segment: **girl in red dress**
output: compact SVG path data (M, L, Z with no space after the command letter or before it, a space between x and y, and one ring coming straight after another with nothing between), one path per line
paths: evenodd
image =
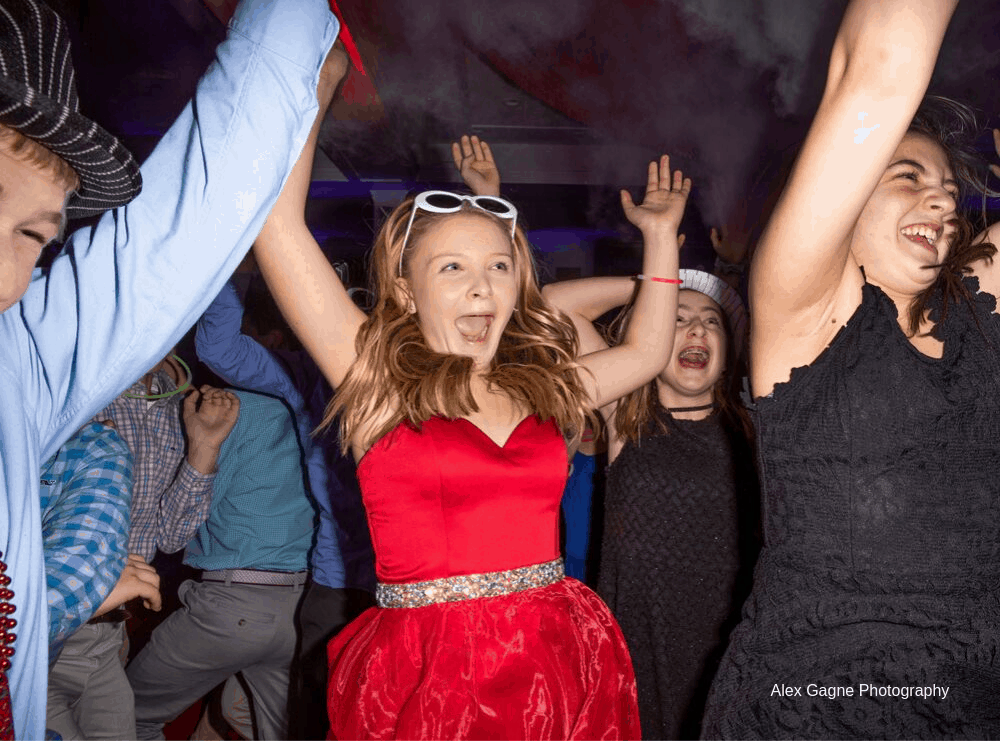
M376 306L368 317L355 306L304 224L303 213L316 130L256 245L256 258L283 312L336 391L327 419L339 418L342 439L355 455L377 560L378 604L349 626L330 644L329 706L332 738L639 738L633 669L620 631L601 599L577 581L564 577L559 553L558 512L570 458L593 411L647 383L665 364L671 351L678 285L678 230L691 182L670 171L668 157L649 164L645 200L637 206L623 190L624 213L644 234L644 276L629 334L620 346L577 358L577 336L570 322L540 297L530 250L512 204L498 197L430 191L405 200L388 218L374 246L372 261Z

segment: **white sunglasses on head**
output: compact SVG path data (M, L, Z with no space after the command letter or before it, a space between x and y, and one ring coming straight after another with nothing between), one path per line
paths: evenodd
M517 220L517 211L514 205L503 198L483 195L471 196L438 190L423 191L415 197L409 218L399 259L399 276L403 275L403 259L415 215L418 208L431 213L454 213L461 210L465 202L469 202L472 206L501 218L511 220L511 238L514 239Z

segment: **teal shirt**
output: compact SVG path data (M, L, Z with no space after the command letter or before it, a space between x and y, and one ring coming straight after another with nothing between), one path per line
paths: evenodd
M306 492L301 450L292 413L282 401L265 395L231 389L240 399L239 419L220 450L209 517L186 548L184 563L203 570L242 569L293 572L306 570L309 550L314 538L316 512Z

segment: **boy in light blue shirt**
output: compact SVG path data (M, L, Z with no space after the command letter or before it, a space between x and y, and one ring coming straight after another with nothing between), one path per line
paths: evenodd
M20 0L0 6L0 349L0 555L7 564L17 627L7 679L12 700L14 733L20 738L44 738L48 626L37 473L41 465L75 430L165 354L206 307L253 242L299 154L318 111L324 108L347 65L340 53L326 57L340 29L325 0L245 0L235 12L228 34L190 103L141 168L113 137L78 112L65 25L39 0ZM58 236L67 217L106 211L96 225L72 234L46 274L33 271L42 247Z

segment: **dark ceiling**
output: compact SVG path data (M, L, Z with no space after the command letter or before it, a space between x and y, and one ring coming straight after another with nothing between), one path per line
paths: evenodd
M616 189L641 185L646 161L663 151L694 177L696 187L685 228L689 235L688 262L701 262L709 254L705 224L755 225L819 98L831 43L845 3L841 0L461 0L338 0L369 74L352 73L343 97L325 121L309 214L310 226L333 250L356 255L368 241L379 211L413 188L456 182L448 144L463 132L478 133L493 145L509 195L535 230L549 230L534 241L559 253L572 238L587 244L583 257L564 256L561 274L620 267L637 253L624 247L632 237L621 216ZM73 28L82 107L144 157L186 101L224 31L204 0L50 0ZM932 89L970 102L982 112L984 126L1000 125L996 109L1000 64L1000 4L992 0L963 0L945 42ZM985 158L993 153L987 133L978 142Z

